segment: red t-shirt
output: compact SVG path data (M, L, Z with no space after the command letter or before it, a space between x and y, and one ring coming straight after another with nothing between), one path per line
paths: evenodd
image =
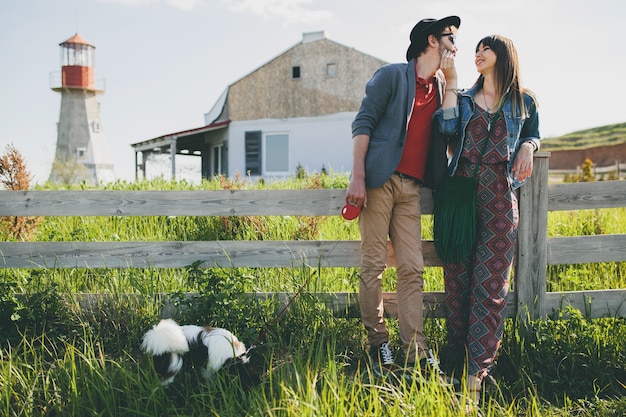
M396 170L412 177L423 180L425 171L428 150L432 124L432 116L438 106L438 93L436 83L434 77L427 81L416 76L416 91L414 103L407 130L406 141L400 162Z

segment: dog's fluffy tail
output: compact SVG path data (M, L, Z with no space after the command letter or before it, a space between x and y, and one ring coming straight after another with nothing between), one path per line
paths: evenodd
M144 334L141 349L146 353L153 357L154 366L161 379L162 385L167 385L171 383L178 372L182 369L183 363L183 355L187 353L190 348L182 328L174 321L170 319L166 319L161 321L151 329Z
M174 320L168 319L164 319L144 334L141 346L142 350L147 353L156 356L167 354L176 354L183 355L189 351L189 346L182 328Z

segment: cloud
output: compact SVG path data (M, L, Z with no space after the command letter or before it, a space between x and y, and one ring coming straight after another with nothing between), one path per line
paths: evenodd
M274 19L281 20L285 25L304 22L314 22L330 18L334 15L331 11L320 9L316 9L310 6L316 0L219 0L224 7L233 12L238 13L250 13L266 19ZM203 3L208 3L208 0L98 0L103 3L112 3L132 7L144 6L158 4L163 4L187 12L192 10Z
M167 0L167 4L168 4L183 11L190 11L193 9L203 1L201 0Z
M312 0L221 0L232 12L247 13L251 13L267 19L277 19L282 20L285 25L289 24L303 22L309 22L323 20L333 16L332 12L325 10L312 10L304 6L314 2Z
M155 0L98 0L102 3L111 3L120 4L126 6L137 6L150 4L155 2Z
M158 3L163 3L167 5L186 12L194 9L195 7L203 2L203 0L100 0L101 2L106 3L112 3L119 4L125 6L141 6Z

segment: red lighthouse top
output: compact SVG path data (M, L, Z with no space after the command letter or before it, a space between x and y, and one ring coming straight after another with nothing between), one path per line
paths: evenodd
M62 82L62 87L67 88L74 88L91 90L95 90L94 83L95 47L77 33L67 40L59 44L61 48Z
M62 46L66 44L80 44L89 46L94 48L96 47L87 41L77 33L75 35L63 42L58 45Z

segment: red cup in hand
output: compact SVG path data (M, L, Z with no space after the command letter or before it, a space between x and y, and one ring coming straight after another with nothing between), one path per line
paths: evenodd
M347 220L352 220L359 216L361 209L360 207L349 202L348 198L346 198L346 204L342 209L341 213L343 217Z

